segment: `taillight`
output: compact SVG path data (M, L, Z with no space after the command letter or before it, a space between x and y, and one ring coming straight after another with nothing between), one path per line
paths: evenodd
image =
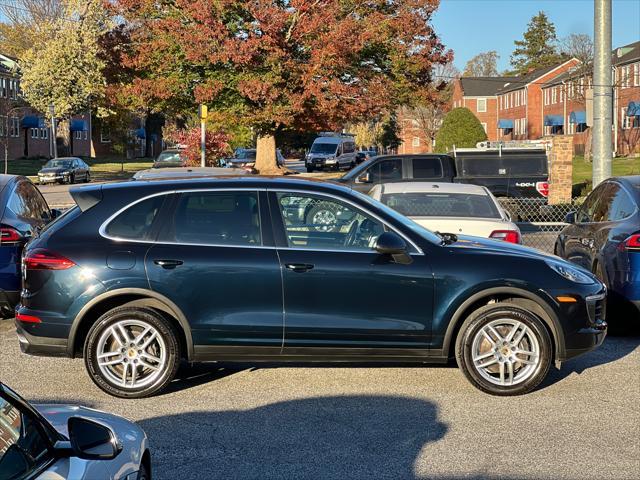
M549 193L549 183L545 181L546 182L536 182L536 189L542 196L547 197L548 197Z
M640 234L634 234L629 237L623 242L622 241L621 247L624 249L640 249Z
M39 317L18 313L15 315L15 319L22 322L29 323L41 323L41 319Z
M518 231L510 230L497 230L490 233L490 238L518 244L520 243L520 235Z
M26 269L31 270L64 270L75 266L75 263L63 256L45 249L38 248L28 252L27 253L23 260Z
M18 242L24 238L16 229L9 227L0 227L0 243L13 243Z

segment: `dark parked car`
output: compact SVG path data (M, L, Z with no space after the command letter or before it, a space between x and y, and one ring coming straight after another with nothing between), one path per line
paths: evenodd
M368 159L367 154L367 152L363 151L357 151L356 154L356 164L359 164L363 162Z
M40 184L53 183L67 183L72 184L81 181L88 183L91 179L90 168L82 159L74 157L61 157L55 159L49 160L42 169L38 172L38 179Z
M161 152L154 162L152 168L162 168L183 167L185 162L182 156L184 149L174 148L172 149L167 149Z
M363 163L336 180L366 194L374 185L383 183L419 181L468 183L487 187L495 197L519 197L544 198L548 195L548 169L546 151L542 149L522 148L512 148L494 149L481 148L458 150L454 153L445 154L384 155L375 157ZM514 220L517 212L513 212Z
M23 248L26 242L49 222L59 212L50 210L46 202L40 192L27 177L9 175L0 175L0 305L0 317L13 317L14 308L18 302L21 285L21 257Z
M570 225L564 228L557 240L555 248L556 254L593 272L609 289L608 303L613 309L631 313L631 316L622 315L618 316L619 320L625 322L633 318L640 325L640 176L630 176L609 179L597 186L589 195L578 211L569 213L566 220Z
M0 480L94 480L98 479L151 480L151 465L147 437L143 430L133 423L115 415L75 405L30 405L16 393L0 382Z
M442 363L455 356L463 372L476 387L496 395L525 394L541 382L553 361L561 362L599 346L606 334L603 306L606 288L590 273L563 260L528 248L488 239L434 234L375 200L343 186L311 180L247 176L226 178L117 183L71 189L77 205L29 244L24 256L25 278L15 323L23 352L84 358L90 377L104 391L120 397L145 397L163 389L174 377L180 361L406 361ZM303 211L310 205L328 204L335 215L320 225L306 223Z
M237 148L234 153L234 157L229 158L224 160L224 165L229 168L240 168L252 171L255 164L257 151L255 149ZM280 149L276 149L276 157L277 165L284 166L285 162L284 156L282 154Z

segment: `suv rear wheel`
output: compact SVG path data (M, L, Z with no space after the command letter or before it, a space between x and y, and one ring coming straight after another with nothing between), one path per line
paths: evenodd
M109 394L123 398L140 398L149 396L163 389L174 377L178 368L180 359L180 345L172 325L161 315L150 309L131 307L120 307L106 313L93 325L88 334L84 349L85 364L89 374L96 385Z
M456 342L456 358L459 366L469 381L480 390L491 394L504 396L524 394L538 386L548 373L552 358L551 340L545 326L537 316L526 310L517 307L496 303L480 308L467 318L461 329Z

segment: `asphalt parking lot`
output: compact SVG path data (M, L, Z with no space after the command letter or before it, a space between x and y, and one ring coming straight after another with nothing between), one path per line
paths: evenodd
M86 374L82 360L31 357L20 353L12 321L0 321L0 379L35 403L55 402L74 403L117 413L135 421L149 434L156 479L242 479L261 478L329 479L572 479L638 479L640 474L640 336L609 337L600 349L565 364L561 371L553 371L540 389L524 397L494 398L473 389L455 367L310 367L272 366L259 368L212 364L185 368L166 394L143 400L122 400L109 397L94 386Z

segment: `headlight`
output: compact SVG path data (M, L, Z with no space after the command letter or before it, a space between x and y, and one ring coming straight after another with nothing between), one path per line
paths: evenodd
M573 282L583 284L592 284L596 282L593 277L577 268L562 263L547 261L546 264L563 277Z

